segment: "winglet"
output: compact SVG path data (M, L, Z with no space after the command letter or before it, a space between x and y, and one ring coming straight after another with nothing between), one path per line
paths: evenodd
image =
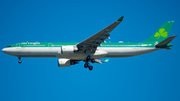
M108 59L107 59L103 62L108 62L110 60Z
M117 21L122 21L124 17L125 16L121 16Z

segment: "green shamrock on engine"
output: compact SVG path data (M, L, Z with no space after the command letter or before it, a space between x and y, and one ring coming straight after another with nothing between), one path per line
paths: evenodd
M159 29L159 32L155 32L157 33L153 36L155 37L159 37L156 39L158 39L162 36L163 37L167 37L168 36L168 32L164 30L166 29L164 28Z

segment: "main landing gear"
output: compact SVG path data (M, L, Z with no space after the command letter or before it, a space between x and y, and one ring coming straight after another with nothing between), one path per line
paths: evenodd
M84 67L86 68L90 68L88 69L91 70L93 69L93 67L92 65L91 67L89 63L85 63Z
M93 68L94 67L89 65L91 64L87 63L91 60L92 64L93 62L94 64L95 60L90 58L92 57L88 55L85 62L84 66L85 68L89 68L89 70L92 70Z
M22 57L18 57L19 61L17 62L22 63L21 58Z

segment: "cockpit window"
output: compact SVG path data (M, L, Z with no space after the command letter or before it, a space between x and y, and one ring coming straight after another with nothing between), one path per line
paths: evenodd
M7 47L11 47L9 44Z

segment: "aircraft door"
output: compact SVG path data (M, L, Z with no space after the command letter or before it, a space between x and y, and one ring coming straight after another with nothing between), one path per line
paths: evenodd
M21 48L20 43L17 43L16 46L17 49L20 49Z
M52 43L48 43L48 47L52 47Z
M48 47L51 49L53 45L52 43L48 43Z
M142 47L142 43L139 43L139 47Z

